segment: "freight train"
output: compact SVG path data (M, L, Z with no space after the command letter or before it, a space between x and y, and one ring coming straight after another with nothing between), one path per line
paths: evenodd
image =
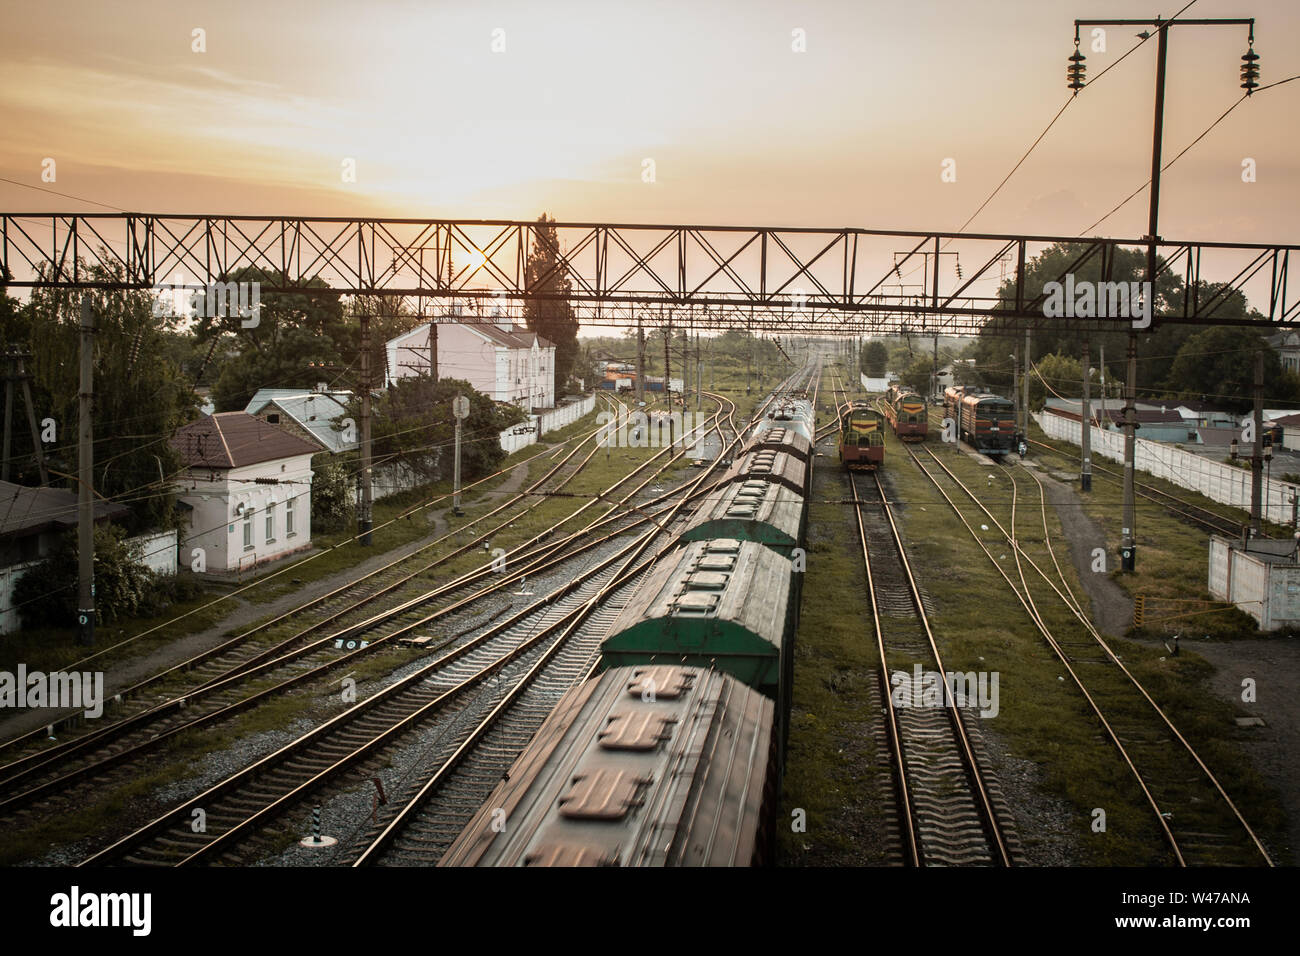
M841 409L839 423L839 455L841 463L849 470L874 471L883 464L885 448L884 416L869 403L861 400L853 400Z
M892 384L886 392L884 400L884 414L895 434L903 441L924 441L928 433L928 411L925 399L910 390L900 388L897 384Z
M788 729L814 432L811 402L797 399L777 403L756 425L733 465L706 495L668 552L658 559L610 626L601 647L601 674L570 690L440 862L441 866L714 866L763 864L771 861L774 817Z
M945 414L957 424L959 436L975 450L992 458L1000 458L1014 451L1017 434L1014 404L1009 400L971 386L956 386L944 390Z

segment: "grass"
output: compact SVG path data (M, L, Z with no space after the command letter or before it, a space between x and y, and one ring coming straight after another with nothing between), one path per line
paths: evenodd
M1013 754L1035 761L1043 773L1043 785L1073 808L1071 825L1089 862L1104 865L1166 863L1169 859L1150 809L1080 695L987 558L955 524L950 510L911 462L894 453L889 472L899 486L910 546L940 607L935 629L947 651L949 669L994 669L1002 672L1002 711L992 723ZM1233 708L1209 691L1210 664L1190 653L1174 659L1155 649L1128 641L1111 641L1112 646L1223 781L1231 781L1234 799L1255 828L1276 835L1283 820L1276 800L1234 745L1242 737L1232 721ZM1176 831L1236 832L1236 825L1216 801L1196 805L1206 794L1181 746L1136 746L1130 752L1175 814ZM1141 736L1164 737L1163 724L1113 664L1078 668L1109 717ZM1009 517L1010 483L1001 474L990 489L984 477L990 469L947 447L937 453L978 494L1005 525ZM1184 527L1170 528L1154 516L1146 520L1151 575L1185 573L1187 551L1179 551ZM1030 482L1021 478L1021 509L1016 536L1044 570L1051 568ZM1087 636L1045 584L1030 584L1048 627L1064 641L1086 643ZM1001 565L1018 582L1008 547L995 528L979 533ZM959 490L948 490L974 527L989 523ZM1093 808L1105 808L1110 826L1104 834L1092 833L1088 826ZM1005 594L1003 619L989 620L989 594ZM1067 579L1077 595L1084 594L1064 549L1059 549ZM1251 855L1227 847L1219 862L1252 863ZM1049 536L1059 542L1064 534L1049 508ZM961 565L965 579L958 584L951 570Z
M1144 595L1162 601L1158 615L1200 610L1189 602L1179 608L1178 602L1211 601L1206 582L1209 534L1173 517L1167 510L1155 503L1138 498L1136 504L1138 539L1135 573L1121 573L1117 563L1123 512L1122 483L1101 474L1094 474L1091 493L1078 493L1087 514L1104 530L1111 578L1131 596ZM1174 633L1191 633L1211 639L1257 638L1261 636L1254 618L1235 607L1207 614L1152 622L1133 635L1162 638ZM1237 521L1245 520L1243 512L1142 473L1139 480ZM1036 446L1035 459L1045 468L1061 471L1077 471L1077 450L1071 455L1072 446L1051 441L1052 452ZM1034 427L1034 437L1047 441ZM1288 534L1287 530L1274 528L1273 533Z

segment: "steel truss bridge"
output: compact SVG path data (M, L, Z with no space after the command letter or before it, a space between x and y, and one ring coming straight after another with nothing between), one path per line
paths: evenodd
M260 270L261 292L393 297L425 303L465 301L517 311L523 299L569 300L583 324L660 327L668 323L697 330L747 329L759 334L866 335L895 333L972 334L986 327L1013 331L1056 327L1084 331L1128 330L1128 318L1045 318L1044 297L1023 287L1026 263L1051 245L1071 242L1078 253L1057 278L1099 264L1102 281L1108 281L1120 250L1147 252L1150 240L876 230L554 222L556 268L528 282L528 252L546 236L537 221L129 214L0 213L0 260L18 288L113 289L203 288L247 269ZM1289 282L1289 261L1298 245L1157 240L1161 276L1170 272L1182 280L1182 296L1156 312L1154 322L1285 326L1300 322L1300 282ZM1259 317L1223 319L1215 313L1232 291L1243 290ZM549 292L562 269L572 286L569 293ZM96 266L118 279L104 283L90 272Z

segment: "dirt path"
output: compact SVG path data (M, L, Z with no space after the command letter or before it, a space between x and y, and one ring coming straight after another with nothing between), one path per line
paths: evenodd
M449 528L447 517L451 509L449 500L447 505L422 513L430 528L429 534L388 551L379 552L352 567L305 584L269 602L251 603L238 596L227 598L223 603L229 610L221 621L201 631L179 638L142 656L113 664L104 677L104 694L106 699L143 679L222 643L233 629L246 627L257 620L289 611L303 603L330 592L383 565L404 558L446 534ZM36 729L63 714L52 710L36 710L9 715L0 721L0 740ZM517 466L500 486L478 496L477 500L490 500L515 494L526 483L527 468Z
M1287 845L1268 847L1278 865L1300 865L1300 698L1293 692L1300 675L1300 640L1292 638L1266 638L1221 642L1202 640L1193 631L1183 635L1182 649L1202 656L1217 669L1209 681L1211 690L1233 705L1239 713L1261 719L1264 724L1241 727L1239 748L1276 793L1288 818ZM1092 603L1094 623L1107 635L1122 636L1132 622L1133 601L1107 574L1092 572L1092 548L1106 546L1102 531L1082 509L1079 496L1072 487L1040 474L1069 541L1070 555ZM1255 680L1256 700L1250 703L1242 702L1243 682L1247 677ZM1219 780L1231 795L1232 780ZM1141 641L1154 647L1159 642Z
M1133 620L1133 602L1130 596L1104 572L1093 570L1095 548L1106 548L1105 534L1085 511L1078 495L1073 488L1039 472L1038 477L1044 484L1048 500L1059 518L1069 546L1070 558L1076 568L1079 579L1091 602L1093 623L1107 636L1123 636ZM1109 569L1115 556L1107 551L1105 568Z

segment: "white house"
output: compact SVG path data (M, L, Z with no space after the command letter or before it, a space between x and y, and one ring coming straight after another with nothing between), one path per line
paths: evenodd
M1277 351L1282 368L1294 372L1300 373L1300 332L1293 330L1286 330L1267 337L1266 342Z
M269 388L259 389L244 411L270 424L276 425L299 437L320 443L321 450L337 453L357 449L356 428L343 432L334 428L334 420L343 415L352 396L351 391L331 391L322 384L314 390Z
M181 544L181 560L193 569L219 573L245 570L310 547L311 528L310 519L311 457L320 451L316 444L244 412L226 412L203 418L180 429L170 442L181 454L184 470L179 478L181 502L191 508L190 524Z
M496 401L514 404L526 410L554 408L555 345L525 327L514 325L509 316L501 315L495 317L461 316L438 321L437 344L438 377L461 379ZM388 372L386 386L403 377L429 374L429 323L386 342Z

